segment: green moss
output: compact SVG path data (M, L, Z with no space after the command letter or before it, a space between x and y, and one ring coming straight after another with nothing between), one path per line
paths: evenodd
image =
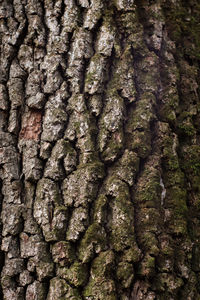
M90 225L81 241L79 248L79 256L78 254L79 259L83 261L85 263L91 260L94 256L96 252L101 252L99 251L105 250L106 246L106 233L103 227L96 223L93 223L95 224Z
M74 264L70 266L70 268L65 267L61 268L60 269L59 267L57 272L60 277L68 281L68 282L76 287L83 286L86 284L88 276L88 272L87 267L86 265L78 262L75 262Z
M124 152L123 156L119 159L113 167L113 169L111 166L111 174L116 174L121 180L126 182L131 186L133 185L136 175L139 169L139 162L140 160L136 153L127 149Z
M156 238L154 233L146 231L141 230L139 239L141 243L142 244L144 249L151 255L158 255L159 252L158 241ZM153 220L154 222L156 221L154 220ZM146 230L148 230L147 227Z
M174 212L177 216L180 215L186 215L187 211L188 211L186 203L187 195L186 190L181 187L175 186L174 186L167 190L167 192L165 201L165 205L167 208L171 208L173 207Z
M182 158L183 156L183 161L181 166L185 171L193 176L196 175L196 176L200 176L200 146L196 145L191 145L193 146L186 147L183 151Z
M109 250L110 251L101 252L98 256L92 263L91 270L91 274L89 282L85 288L83 292L84 297L86 298L104 300L106 299L111 300L116 300L117 298L115 291L115 284L111 277L114 270L115 261L114 260L114 254L113 252Z
M112 217L110 224L111 224L110 242L113 248L117 251L121 251L128 247L132 247L135 243L134 228L134 222L133 218L134 214L134 209L132 204L130 200L130 197L127 185L123 184L120 185L120 180L117 184L117 181L114 181L110 184L113 185L112 191L110 190L111 195L113 193L112 199L109 203L111 209L111 213Z
M157 169L153 169L152 167L146 167L143 173L143 176L140 181L139 184L137 191L135 195L135 201L141 205L139 206L150 207L158 207L160 204L161 193L160 178L160 174Z
M119 280L120 284L123 288L129 288L134 278L134 272L133 265L129 263L125 262L121 262L117 267L117 272L116 272L118 280Z
M79 294L78 290L76 288L72 288L69 284L67 284L65 280L57 277L54 277L50 282L50 286L48 295L47 299L51 299L68 300L72 300L76 299L77 300L81 300L82 298Z
M132 150L137 153L137 155L141 158L145 158L150 154L151 150L151 133L149 129L145 131L139 131L137 130L132 133L130 138L127 142L127 145L130 150Z
M66 241L59 241L52 246L52 253L53 261L61 266L67 266L73 263L76 257L75 252L75 250L71 243L70 243Z
M95 202L94 207L94 218L93 216L94 222L101 224L102 224L106 222L107 212L107 198L106 196L101 194L97 199Z
M171 219L171 223L169 224L169 228L174 235L181 236L188 235L187 226L187 219L180 214L180 213L176 211L172 217Z
M119 156L123 148L123 134L121 129L121 132L115 132L109 140L106 146L106 148L102 153L102 159L105 161L113 161L115 160L117 156ZM117 136L121 136L120 141L117 141Z
M149 277L153 277L155 274L155 257L153 257L147 254L139 265L138 272L137 270L137 275L143 276L148 278Z
M178 124L178 128L180 132L180 134L184 135L184 137L187 136L191 137L195 135L196 131L196 130L193 125L191 121L188 119L187 119L182 122Z
M179 51L190 56L190 58L195 59L200 59L200 25L199 21L200 17L200 5L198 1L193 1L192 6L190 1L182 3L180 2L178 6L174 6L174 5L168 2L164 5L164 10L166 17L166 21L168 29L170 33L171 38L176 41L179 46L180 46Z
M88 72L86 76L85 83L88 85L93 83L95 76L96 73L94 72Z
M141 251L138 247L136 243L129 249L128 250L124 250L122 257L122 261L130 262L134 263L139 261L141 258Z
M161 273L157 275L154 281L153 286L157 291L163 292L167 291L172 293L174 295L179 288L183 286L184 283L182 279L181 278L168 273ZM162 298L163 300L166 299L171 299L169 298Z

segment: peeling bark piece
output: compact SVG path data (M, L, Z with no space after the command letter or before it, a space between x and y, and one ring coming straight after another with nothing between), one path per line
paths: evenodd
M106 58L99 54L95 54L90 61L90 63L86 74L85 85L85 91L89 93L89 94L93 94L102 90L102 84L105 78L104 79L104 75L106 64Z
M25 142L25 146L23 148L23 173L24 175L26 180L32 181L34 182L40 179L42 172L43 167L42 164L41 160L37 157L38 155L38 145L36 141L34 140L28 140Z
M36 269L37 277L39 281L44 281L42 280L48 279L52 277L53 277L54 273L54 263L50 262L41 262L43 261L39 262L37 266L36 265Z
M66 238L67 238L68 241L77 241L79 238L81 233L85 231L86 227L88 224L88 210L85 208L79 207L75 209L74 209L70 220Z
M20 257L19 256L19 247L17 238L12 236L7 236L2 239L1 250L7 252L7 256L9 259L14 258Z
M66 0L64 1L65 5L65 9L64 14L62 18L62 24L66 31L68 32L72 32L76 26L78 21L78 7L76 5L74 0Z
M27 100L27 104L30 108L34 109L38 109L39 110L43 108L45 101L45 95L42 93L38 92L35 96L29 97Z
M9 204L21 204L21 182L18 180L14 180L14 179L11 175L11 178L6 178L3 183L2 192L4 196L4 203ZM10 171L14 170L13 171L13 174L14 172L16 176L17 174L15 173L16 169L14 168L8 170L8 168L5 168L5 170ZM13 167L12 163L9 165Z
M0 109L5 110L9 109L8 108L8 96L5 85L1 84L0 85Z
M24 224L24 232L32 234L38 234L40 231L39 227L38 226L38 225L33 217L32 211L33 210L29 207L24 214L25 221ZM30 203L32 208L33 203L34 202ZM28 207L28 203L27 206Z
M87 164L71 174L68 179L67 177L63 182L62 188L65 205L70 206L75 205L73 206L77 207L81 205L87 207L87 204L93 201L95 198L98 188L98 180L102 178L104 174L103 166L100 162L95 164Z
M77 162L77 154L74 148L69 144L68 143L68 147L67 152L64 158L64 166L66 174L67 175L68 175L75 169Z
M12 16L13 14L13 8L12 4L6 1L2 1L1 5L0 14L0 18L8 18Z
M88 8L89 6L89 1L87 0L79 0L80 5L85 8Z
M19 283L21 286L25 286L28 285L34 281L33 277L31 276L29 271L25 270L24 271L20 273L19 278Z
M3 290L4 296L4 300L11 300L9 299L16 300L20 300L24 299L24 291L23 287L19 287L15 288L16 287L10 288L11 287L4 289Z
M120 90L122 97L126 98L131 102L135 101L136 99L136 90L135 83L134 81L136 76L134 68L132 63L134 58L133 58L131 50L131 47L127 47L122 54L118 63L116 67L116 73L113 75L113 79L114 89Z
M42 93L38 92L36 95L28 98L26 103L27 103L28 106L33 109L38 109L38 110L42 108L43 108L45 101L45 95Z
M45 160L46 159L48 159L49 158L51 154L52 144L48 142L42 141L40 145L40 157Z
M133 10L133 12L136 8L135 0L115 0L115 4L118 10L122 10L126 11Z
M8 132L15 134L15 135L18 134L18 133L20 129L19 110L15 109L11 109L9 116L8 128Z
M24 270L25 266L24 265L24 260L20 258L14 258L10 259L6 259L5 264L3 268L2 272L4 276L8 276L12 277L20 273Z
M161 49L161 45L163 40L163 32L164 18L161 6L159 3L156 3L149 6L150 7L145 7L145 14L146 24L150 29L150 30L147 29L145 36L145 38L146 42L150 49L155 49L153 50L158 51ZM146 18L146 15L147 16L149 17Z
M47 203L49 202L53 202L54 204L55 205L60 203L59 188L57 184L52 181L53 180L43 178L38 182L37 187L36 194L36 198L34 206L34 216L39 224L43 223L46 219L48 223L48 212ZM42 206L45 205L45 207ZM43 211L44 208L44 213Z
M88 29L91 30L94 28L98 21L101 17L102 11L104 5L104 1L100 0L91 0L90 3L90 8L88 9L86 14L84 18L83 27Z
M69 265L74 261L76 257L75 254L75 250L74 250L72 245L68 242L64 241L61 241L53 245L52 250L53 261L56 263L60 264L58 265L65 267L63 266Z
M96 297L100 300L106 299L111 300L116 299L116 293L115 295L116 290L114 281L113 281L111 276L114 265L114 256L113 252L111 250L103 252L102 252L93 260L91 268L91 276L87 285L84 289L83 294L86 299L92 297Z
M10 78L19 78L17 79L22 78L20 79L25 80L27 76L27 75L24 69L21 67L17 58L14 58L11 64L10 69Z
M64 268L59 267L57 271L57 275L62 278L69 282L71 284L76 287L84 286L86 284L87 280L87 266L84 264L77 262L76 262L69 267L70 268L62 267Z
M140 160L136 154L132 151L128 151L128 149L126 149L123 155L117 163L113 166L112 170L113 174L116 174L121 180L126 182L131 186L133 185L136 175L139 169L139 162Z
M39 111L32 111L30 110L25 114L23 119L22 122L22 127L20 133L20 139L29 140L34 140L38 142L41 131L41 125L42 113Z
M160 198L161 200L161 194L160 177L160 173L157 166L159 165L159 161L157 157L156 156L152 156L148 161L142 176L140 177L138 181L137 190L135 194L135 200L139 205L139 203L143 204L143 207L153 207L157 209L160 205L161 203Z
M57 70L53 72L48 72L47 75L46 84L44 86L44 93L52 94L53 93L57 90L58 90L61 85L63 81L63 79L60 72Z
M112 26L112 20L109 19L105 22L104 22L100 29L100 32L96 43L96 47L95 47L97 52L106 56L111 56L111 54L114 42L115 34L114 28Z
M26 92L26 96L31 97L29 96L34 96L38 93L40 92L40 86L44 78L44 76L42 72L38 70L34 70L34 71L30 73L27 79L26 83L26 87L25 92Z
M39 225L41 225L46 241L53 241L62 240L65 236L65 232L66 224L68 217L68 211L66 207L60 205L61 203L61 199L59 191L59 186L54 182L49 179L44 178L39 181L37 186L36 195L36 199L34 205L34 217Z
M40 235L32 235L30 236L24 232L23 231L20 235L20 243L21 257L26 258L35 256L35 259L37 259L41 260L46 254L47 250L47 246L45 242L41 241L41 239Z
M119 281L123 288L129 288L134 278L134 272L133 265L129 263L125 262L120 262L117 268L117 277Z
M107 161L113 161L119 154L123 146L123 130L122 128L123 124L124 102L122 98L117 95L114 95L107 98L106 104L105 104L103 112L99 121L99 126L100 130L98 136L98 144L100 152L102 152L102 158Z
M45 55L43 62L41 64L41 70L45 71L46 74L48 74L48 72L53 73L51 72L56 72L61 67L66 67L65 62L62 56L63 55L57 54L59 53L54 54L53 52L50 52Z
M108 200L106 196L104 195L99 195L97 199L95 200L94 207L94 217L93 215L94 220L97 224L104 225L107 221L107 202Z
M124 102L122 98L116 95L117 96L110 97L107 99L105 107L101 118L99 124L100 122L100 127L106 128L104 129L111 132L115 132L118 129L122 122L123 118L124 106ZM101 149L103 148L102 146Z
M26 300L30 300L34 299L38 300L42 300L46 299L47 291L47 287L45 283L41 283L38 281L34 281L32 284L28 285L26 292Z
M58 92L58 93L55 97L51 96L45 106L45 114L43 120L42 133L41 137L42 141L52 142L58 140L62 135L66 121L67 121L68 117L65 104L62 102L60 92Z
M60 139L56 144L52 150L51 156L47 162L44 173L44 176L55 180L59 180L64 178L64 170L62 167L62 163L64 158L64 167L67 173L68 174L73 171L76 165L76 152L69 143L63 139Z
M65 237L66 229L68 218L68 210L66 207L62 206L54 207L56 208L50 207L48 204L48 215L49 223L42 226L44 235L45 236L45 240L49 242L50 241L54 241L63 240ZM51 209L52 211L52 212L50 211Z
M69 66L77 66L81 59L84 58L88 59L92 56L94 52L92 46L92 36L90 32L81 28L78 28L73 35L73 40L71 48L69 52L70 56L69 57Z
M111 229L110 237L111 235L111 243L113 247L116 251L123 251L126 247L130 247L135 244L134 229L134 210L131 203L130 198L129 190L127 184L124 183L113 177L108 179L107 185L108 189L107 194L113 198L111 202L110 200L111 217L109 221L109 226Z
M89 104L90 110L96 117L100 115L103 105L102 102L102 96L100 95L94 95L90 97L89 100Z
M71 86L72 92L78 93L79 92L82 85L83 79L84 63L85 59L89 59L93 54L92 41L92 37L91 33L86 30L82 29L80 29L75 31L73 35L73 40L71 48L69 52L69 65L66 71L66 75L71 78L70 79Z
M60 279L59 277L56 277L52 279L51 278L49 292L47 298L47 300L55 300L61 298L64 300L72 300L76 299L77 300L81 300L82 298L79 294L78 289L72 288L69 284L68 285L64 279Z
M29 73L31 73L34 69L34 63L33 59L34 57L33 52L33 48L30 46L23 44L20 47L18 54L18 58L20 62L20 64L23 68L24 69Z
M20 233L23 225L22 222L22 214L24 207L25 206L19 205L6 205L3 210L1 215L3 224L3 228L2 235L5 236L10 233L11 235L15 235Z
M94 257L95 253L98 253L102 251L106 250L106 233L103 227L102 228L99 224L93 223L95 224L90 225L84 235L83 239L82 239L80 244L78 253L79 253L78 257L83 263L87 263L88 262Z

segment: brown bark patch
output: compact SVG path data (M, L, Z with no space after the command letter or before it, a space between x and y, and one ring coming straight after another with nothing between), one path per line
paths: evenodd
M20 139L39 140L39 136L41 132L41 125L42 117L42 113L38 111L29 111L25 116L22 122L22 127L20 133Z

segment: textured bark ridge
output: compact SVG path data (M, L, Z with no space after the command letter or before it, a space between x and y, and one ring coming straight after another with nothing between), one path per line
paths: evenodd
M200 36L200 7L198 0L181 1L87 0L2 0L0 11L1 65L0 92L0 168L1 250L0 254L1 268L1 298L7 300L153 300L200 299L200 106L198 86L199 82Z

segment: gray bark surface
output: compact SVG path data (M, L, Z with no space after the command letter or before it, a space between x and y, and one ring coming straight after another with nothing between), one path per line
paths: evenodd
M182 1L178 0L143 1L125 0L2 0L0 6L0 32L1 50L0 73L0 231L1 299L9 300L200 300L200 101L199 96L200 24L200 5L197 0Z

